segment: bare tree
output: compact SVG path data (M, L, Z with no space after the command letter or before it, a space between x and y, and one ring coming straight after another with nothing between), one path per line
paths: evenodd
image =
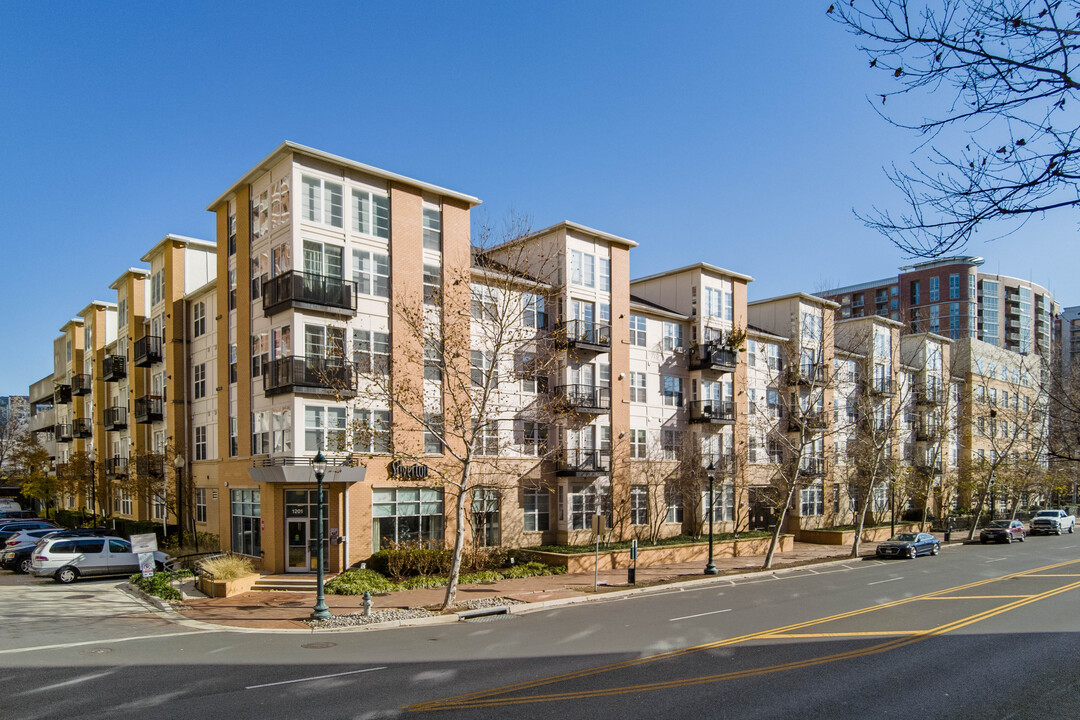
M983 224L1007 220L1005 235L1034 214L1077 205L1080 174L1080 129L1067 103L1075 99L1079 82L1072 77L1080 17L1075 2L1012 0L946 0L913 3L908 0L869 0L830 4L828 14L855 35L872 68L880 70L894 86L873 97L873 105L888 122L926 137L927 159L904 170L894 166L886 173L903 197L906 208L896 213L881 208L859 218L913 256L936 257L962 248ZM935 111L913 101L924 96L937 103Z

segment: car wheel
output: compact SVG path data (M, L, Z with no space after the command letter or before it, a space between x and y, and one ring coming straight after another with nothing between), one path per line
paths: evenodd
M1011 544L1012 542L1012 535L1010 534L1006 534L1004 542L1007 544Z
M1019 541L1022 542L1024 542L1026 538L1026 533L1024 533L1022 532L1019 537Z
M1074 526L1070 526L1068 531L1071 535L1074 531Z
M917 548L913 546L909 551L908 555L910 560L911 559L915 559L916 558L918 553Z
M27 558L19 562L15 569L18 573L27 574L30 572L31 564L32 563L31 559Z
M929 553L933 556L937 556L939 554L940 550L940 544L936 544L932 546L931 553Z
M69 584L75 581L79 575L78 570L72 567L63 567L55 573L54 577L56 581L65 584Z

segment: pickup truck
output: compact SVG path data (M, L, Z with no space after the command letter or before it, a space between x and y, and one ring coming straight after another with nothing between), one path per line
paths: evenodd
M1043 533L1060 535L1066 531L1073 534L1075 523L1075 516L1067 514L1065 510L1055 509L1057 510L1042 510L1032 517L1030 523L1030 535Z

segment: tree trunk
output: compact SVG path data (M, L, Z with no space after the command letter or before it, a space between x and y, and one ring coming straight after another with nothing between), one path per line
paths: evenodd
M855 558L859 557L861 545L861 535L865 526L865 520L873 493L873 485L872 483L861 504L861 510L859 513L856 530L850 557Z
M465 524L467 495L471 473L471 459L467 457L463 464L455 512L456 524L455 540L450 571L448 578L446 594L441 609L445 611L451 608L455 602L465 543Z
M979 499L974 515L971 528L969 532L968 541L974 540L978 527L978 523L991 489L993 478L993 472L988 477L985 489Z
M777 523L770 541L769 547L763 565L763 569L771 569L775 552L782 530L786 515L791 504L797 484L793 483L789 491L786 499L777 517Z

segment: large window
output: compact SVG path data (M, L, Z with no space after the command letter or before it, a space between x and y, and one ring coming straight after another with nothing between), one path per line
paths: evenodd
M193 393L193 399L196 400L206 397L206 366L204 362L193 366L192 371Z
M390 297L390 263L388 254L364 250L354 249L352 254L353 262L353 279L358 294L386 298Z
M203 460L207 459L207 428L204 426L196 426L194 429L194 460Z
M960 275L955 273L949 275L949 299L956 300L960 298Z
M524 510L524 532L537 532L549 530L550 504L550 494L546 489L529 488L524 490L523 506Z
M663 342L664 350L669 352L683 349L683 342L682 325L676 322L665 321L663 325L664 329L664 337Z
M662 379L663 403L666 406L681 407L683 398L682 378L664 375Z
M431 250L442 251L442 211L440 207L429 206L425 205L423 209L423 248Z
M373 548L376 552L393 544L408 543L441 544L444 533L444 503L442 490L431 488L377 488L372 490Z
M303 240L303 268L305 273L334 278L343 278L344 249L338 246L307 240Z
M231 552L238 554L258 557L261 553L261 540L260 527L261 523L260 498L260 492L257 488L253 490L230 490L231 510Z
M546 424L534 421L520 421L521 435L519 444L523 454L531 456L540 456L547 452L548 444L548 427Z
M498 490L487 488L476 488L472 494L471 509L474 543L482 547L497 547L500 543L500 499Z
M206 333L206 307L204 302L198 302L193 305L193 338L197 338Z
M390 364L390 337L388 333L383 332L354 329L353 346L353 360L356 364L357 372L364 373L385 374L389 372Z
M631 486L631 502L630 517L631 525L643 526L648 524L648 491L647 486L641 485Z
M611 509L607 494L604 488L599 488L594 485L572 485L568 494L569 514L569 524L571 530L587 530L591 528L592 516L596 514L599 508L601 514L607 515L609 527L611 522Z
M423 298L424 304L433 306L439 304L439 300L441 291L441 268L437 265L425 263L423 266Z
M647 325L645 316L634 314L630 314L630 344L634 346L646 347L646 327Z
M195 488L195 521L199 523L207 523L207 488Z
M646 372L630 371L630 401L643 403L647 401Z
M366 234L385 239L389 239L390 215L389 197L371 193L364 190L352 189L352 230L357 233Z
M341 407L334 407L312 406L305 406L305 450L312 452L321 450L338 451L343 450L345 445L346 409Z
M813 516L819 516L823 514L824 502L824 494L822 485L818 484L800 488L800 515L804 517Z
M354 414L354 426L353 449L358 452L376 454L386 454L390 453L391 431L390 411L384 410L355 409Z
M936 302L940 300L940 278L936 277L932 277L928 279L929 285L929 302Z
M599 258L599 288L601 291L610 292L611 288L611 261L607 258Z
M302 209L303 219L307 221L324 224L343 229L343 190L341 184L326 181L312 176L304 175L302 179Z
M734 485L729 484L714 487L712 512L714 522L729 522L734 521L735 497ZM707 522L709 518L709 494L706 488L701 494L702 519Z
M571 283L575 285L592 288L595 287L595 256L578 250L571 250L570 257L570 271Z
M271 414L269 411L263 411L252 413L251 443L252 441L251 451L253 455L270 454L270 436Z

